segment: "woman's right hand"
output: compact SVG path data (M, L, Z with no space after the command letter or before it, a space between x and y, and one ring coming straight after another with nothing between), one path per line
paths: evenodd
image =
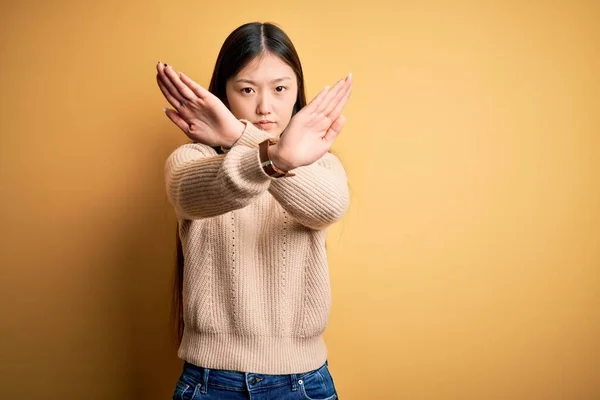
M326 87L306 106L299 111L291 120L278 143L272 146L270 153L271 159L278 168L289 171L295 168L314 163L326 154L341 131L345 123L345 118L341 113L350 96L352 87L352 77L350 73L346 78L339 81L330 89Z
M167 117L185 133L191 140L213 147L221 146L231 147L242 134L245 128L244 124L235 117L219 98L182 73L177 74L172 67L159 62L157 66L157 83L166 100L172 105L174 109L165 109Z

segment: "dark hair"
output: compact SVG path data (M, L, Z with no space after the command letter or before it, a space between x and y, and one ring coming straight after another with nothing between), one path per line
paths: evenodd
M229 79L234 76L250 62L257 57L267 54L273 54L289 65L295 72L298 84L298 93L293 112L295 114L306 105L304 78L300 60L293 44L290 39L280 28L273 24L253 22L240 26L229 35L222 46L217 59L209 87L209 91L219 98L224 104L228 104L226 93L226 84Z
M298 55L292 42L282 29L271 23L252 22L243 25L234 30L225 40L218 55L209 87L209 91L219 98L224 104L228 105L226 94L226 84L229 79L234 76L250 62L257 57L267 54L275 55L290 66L296 74L298 85L298 94L292 115L294 115L306 105L304 78L301 63ZM173 318L176 331L177 343L181 343L184 328L183 309L184 256L178 228L176 238L177 245L176 268L174 276L173 305Z

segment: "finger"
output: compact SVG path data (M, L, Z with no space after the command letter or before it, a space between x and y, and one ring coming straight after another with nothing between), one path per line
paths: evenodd
M170 94L172 98L177 99L178 105L172 105L178 109L185 101L183 97L172 83L165 73L168 66L159 62L157 66L158 74L159 79Z
M335 140L341 132L345 124L346 120L345 115L340 115L332 124L324 136L323 139L331 146Z
M193 101L197 99L197 97L193 91L185 84L181 80L179 76L173 69L171 66L167 66L164 70L165 74L175 88L181 96L189 101Z
M311 111L316 110L316 109L319 105L325 98L330 89L329 86L325 86L306 107L307 111Z
M344 79L337 81L334 85L329 91L317 109L318 112L322 112L326 109L328 105L335 97L344 83Z
M175 108L180 108L181 104L175 97L174 98L161 80L158 74L157 75L157 82L160 89L167 101Z
M193 92L198 98L203 99L207 97L207 96L211 94L208 90L204 88L186 75L184 73L180 72L179 74L182 82L193 91Z
M186 121L181 118L178 113L174 110L169 109L165 107L164 111L168 118L177 126L187 135L189 134L189 126Z
M345 79L341 79L331 88L324 99L320 104L316 111L319 112L323 112L328 106L331 102L336 96L345 83Z
M342 112L343 109L346 105L352 92L352 82L350 82L350 83L343 94L344 95L340 98L335 107L329 114L324 114L334 120L338 118Z
M339 105L341 101L345 96L350 88L352 84L352 77L350 73L346 79L345 78L344 84L341 90L337 93L335 97L328 105L323 111L323 114L329 116L330 113Z

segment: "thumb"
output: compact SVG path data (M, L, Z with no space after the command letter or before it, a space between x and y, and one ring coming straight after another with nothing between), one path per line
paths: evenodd
M332 144L334 140L335 140L342 130L345 124L346 120L346 119L344 115L340 115L331 125L327 131L324 137L324 139L328 142Z
M177 111L170 109L166 107L163 107L163 110L168 118L177 126L187 135L189 135L189 124L184 120L180 116Z

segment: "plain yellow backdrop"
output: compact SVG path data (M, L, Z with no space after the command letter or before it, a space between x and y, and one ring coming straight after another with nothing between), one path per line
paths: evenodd
M201 1L1 2L0 200L0 399L168 399L182 367L169 336L168 317L173 264L175 217L164 193L163 166L167 155L187 138L161 113L165 102L155 84L155 64L159 60L173 65L206 86L222 41L236 27L249 21L276 22L291 36L303 61L309 98L351 71L354 75L354 92L345 113L349 122L334 147L346 166L351 183L352 206L344 220L331 228L328 238L334 307L326 334L330 366L341 400L403 399L600 399L600 194L600 4L596 1L405 1L300 2L235 0L221 3Z

